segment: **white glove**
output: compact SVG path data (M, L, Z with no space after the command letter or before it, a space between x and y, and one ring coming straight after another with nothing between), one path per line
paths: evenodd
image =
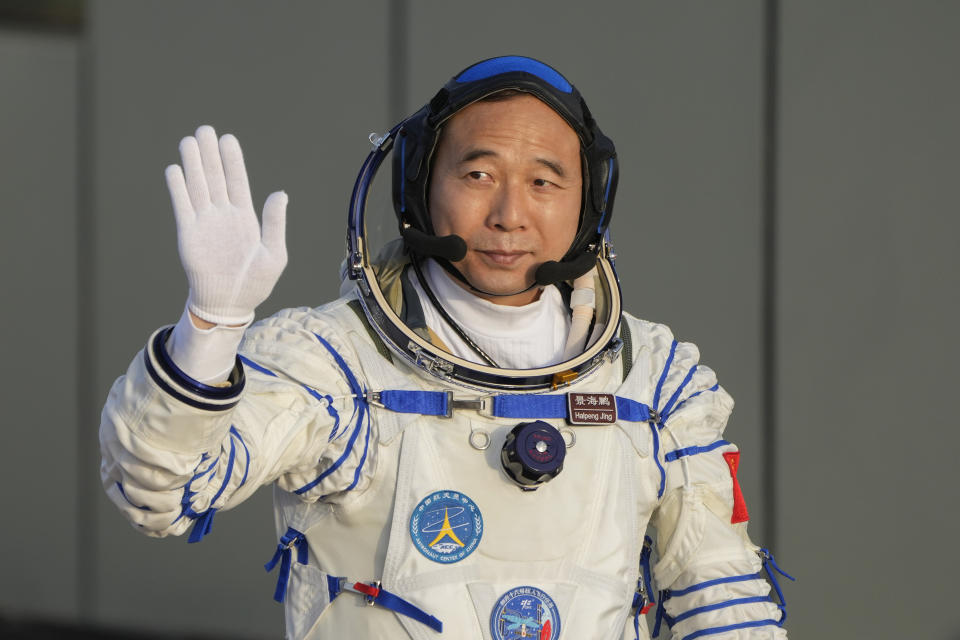
M285 225L287 196L283 191L270 194L264 204L262 231L253 207L243 156L237 139L228 133L218 141L213 127L204 125L198 128L194 137L184 137L179 146L183 167L172 165L166 168L165 175L176 219L179 253L190 286L187 308L199 318L220 325L243 325L254 318L254 309L268 297L286 264Z

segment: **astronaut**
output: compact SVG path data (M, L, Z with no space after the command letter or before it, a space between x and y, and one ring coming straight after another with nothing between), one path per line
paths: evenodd
M623 312L608 230L619 172L614 144L600 130L576 88L554 69L531 58L510 56L481 61L454 76L427 105L382 136L370 136L374 147L360 171L351 204L342 297L319 308L287 309L253 325L254 310L269 294L285 265L285 193L270 194L258 222L238 141L204 126L180 143L181 164L166 171L190 293L180 322L155 332L108 395L100 431L103 485L112 502L146 535L205 537L218 510L233 508L262 485L273 484L279 543L267 568L278 574L275 598L284 603L288 638L553 639L649 638L644 612L656 605L656 631L667 625L674 638L785 638L783 602L772 557L747 537L747 510L736 479L740 451L722 436L733 402L691 344L676 341L668 329ZM392 196L400 236L372 257L366 231L366 196L383 161L392 157Z

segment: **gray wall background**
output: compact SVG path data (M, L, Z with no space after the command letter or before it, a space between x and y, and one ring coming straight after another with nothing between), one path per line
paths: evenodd
M205 122L241 138L256 200L281 187L289 193L289 268L261 314L292 305L317 304L336 295L349 192L373 131L382 131L427 100L448 77L475 60L506 53L528 54L551 62L577 84L621 154L621 181L613 227L626 306L637 315L669 324L680 338L694 341L738 402L728 433L743 449L742 483L752 513L752 537L775 552L780 565L800 579L786 586L791 638L960 638L960 615L953 606L959 529L955 452L960 444L950 398L957 380L958 192L960 3L928 0L657 2L461 2L372 0L358 3L89 0L80 27L59 31L0 23L0 183L6 213L2 249L4 455L0 541L0 619L47 619L121 630L247 638L279 637L283 611L271 599L275 576L262 572L275 544L269 491L262 491L241 509L217 515L213 533L200 544L144 538L125 523L99 490L96 430L105 393L156 326L177 320L186 294L162 172L183 137Z

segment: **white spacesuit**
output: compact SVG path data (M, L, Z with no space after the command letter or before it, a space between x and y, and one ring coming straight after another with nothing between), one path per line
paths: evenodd
M357 286L323 308L286 310L246 329L235 364L223 383L202 383L180 368L169 351L171 328L159 329L110 392L101 423L102 476L108 496L148 536L180 535L193 526L192 541L204 537L217 510L235 507L261 485L273 483L279 543L269 568L278 572L277 599L285 602L289 638L455 638L485 640L648 637L642 613L656 601L675 638L785 638L782 605L768 596L770 586L761 574L777 565L746 537L746 509L736 480L737 448L722 437L733 402L691 344L676 342L668 329L621 313L615 278L599 237L590 234L590 269L562 270L563 281L544 284L555 310L589 305L591 321L571 359L565 344L542 347L559 355L538 368L497 368L480 346L455 342L471 332L440 326L428 292L448 286L438 263L426 258L427 276L420 272L416 250L368 261L362 246L345 267ZM542 85L545 65L523 58L500 58L493 72L470 76L463 82L486 82L497 91L519 72ZM223 324L248 322L246 312L205 313ZM202 309L192 283L190 311ZM656 543L644 536L649 524L656 530ZM600 217L609 221L609 207L601 202ZM471 314L469 297L458 318Z

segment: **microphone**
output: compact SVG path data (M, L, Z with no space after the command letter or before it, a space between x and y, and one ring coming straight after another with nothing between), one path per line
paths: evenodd
M466 256L467 248L465 241L456 234L440 237L429 235L411 226L401 229L401 235L409 247L416 253L422 256L438 258L441 265L450 273L479 293L497 297L514 295L527 291L535 286L545 286L575 279L589 271L596 263L597 256L590 252L585 252L570 260L544 262L536 269L534 282L524 290L505 294L498 294L485 291L474 286L450 263L460 261Z
M461 260L466 256L467 248L465 241L459 236L451 235L440 237L429 235L411 226L401 230L401 235L408 246L421 255L442 258L451 262L456 262Z
M556 261L547 261L540 265L535 272L535 280L537 285L544 286L574 279L587 273L596 263L597 256L589 252L584 252L572 260Z

